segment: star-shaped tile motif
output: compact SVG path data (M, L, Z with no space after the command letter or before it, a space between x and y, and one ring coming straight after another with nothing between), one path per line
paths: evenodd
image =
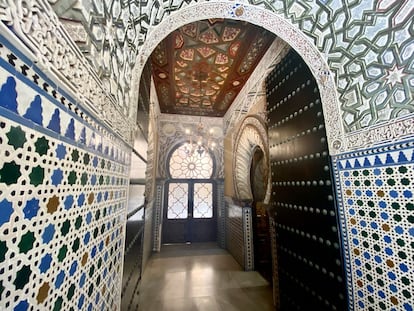
M397 83L402 84L402 80L403 78L406 74L403 72L404 68L401 68L396 65L394 65L391 69L387 71L385 79L386 79L387 83L394 87Z
M8 138L8 144L12 146L16 151L18 148L22 148L25 143L27 140L25 136L25 133L20 126L14 127L15 126L11 126L10 130L6 135Z
M49 148L49 142L44 136L39 138L38 138L36 142L35 143L35 150L40 156L46 154Z

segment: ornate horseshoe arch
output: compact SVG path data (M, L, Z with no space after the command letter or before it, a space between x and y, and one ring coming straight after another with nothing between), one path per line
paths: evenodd
M252 200L253 198L250 181L250 170L253 154L258 146L263 151L264 157L263 161L266 165L265 170L265 176L267 173L267 188L264 203L268 203L270 198L271 190L271 179L269 167L269 149L267 131L263 121L255 116L248 116L243 121L235 140L235 149L233 155L233 174L236 197L241 200Z

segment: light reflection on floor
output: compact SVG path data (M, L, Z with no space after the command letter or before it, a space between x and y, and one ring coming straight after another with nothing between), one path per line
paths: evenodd
M274 310L272 300L272 293L271 288L266 281L256 272L245 272L227 251L219 248L213 242L187 245L164 245L161 252L153 255L148 264L144 273L140 288L139 310L152 311L176 311L202 310L211 311L252 310L256 311L267 310Z

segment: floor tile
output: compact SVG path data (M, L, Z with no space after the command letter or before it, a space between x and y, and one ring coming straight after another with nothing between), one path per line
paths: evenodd
M154 254L147 264L140 286L139 305L140 310L150 311L154 310L161 311L172 311L176 310L185 311L197 311L266 310L274 310L272 298L272 289L264 278L258 273L254 271L248 272L243 271L240 266L227 251L220 248L214 243L197 243L193 244L164 245L160 253Z

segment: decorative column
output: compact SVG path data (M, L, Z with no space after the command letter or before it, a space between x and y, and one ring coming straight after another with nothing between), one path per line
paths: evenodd
M252 209L250 205L250 204L246 206L245 205L242 209L243 217L243 221L244 243L245 249L244 256L245 254L244 263L244 267L245 271L250 271L254 270L254 252L253 239L252 216Z
M217 187L215 188L217 189L216 193L217 223L217 238L218 244L221 248L225 248L226 246L226 236L225 232L226 230L225 223L226 217L225 212L226 214L224 195L224 179L217 179L216 182Z

